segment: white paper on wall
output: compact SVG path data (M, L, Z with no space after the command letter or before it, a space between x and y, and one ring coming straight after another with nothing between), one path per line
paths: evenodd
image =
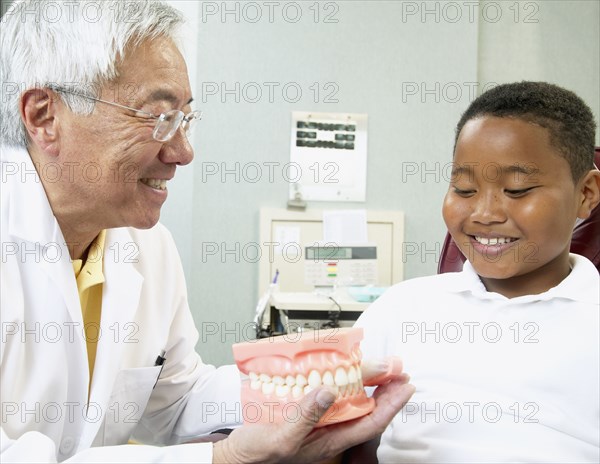
M294 200L298 192L305 200L322 201L366 201L367 155L367 126L368 118L367 114L343 113L292 112L290 166L286 173L290 183L289 198Z
M323 238L326 243L348 244L359 243L368 243L366 210L361 209L359 210L350 210L328 211L323 211Z
M292 226L275 226L275 240L274 251L278 254L282 254L284 249L288 244L297 245L299 248L300 238L300 227Z

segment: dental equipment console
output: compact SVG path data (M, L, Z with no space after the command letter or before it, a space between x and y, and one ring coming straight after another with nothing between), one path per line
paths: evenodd
M270 324L268 329L257 325L257 338L309 330L343 327L351 327L371 300L352 298L350 289L360 288L364 291L377 282L377 247L373 244L353 244L315 243L304 248L304 283L314 288L314 292L277 292L272 283L259 303L263 312L270 308L269 318ZM258 316L260 311L257 307L257 321L263 321L263 315Z

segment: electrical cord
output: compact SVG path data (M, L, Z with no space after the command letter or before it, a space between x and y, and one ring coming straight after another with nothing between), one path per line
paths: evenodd
M342 310L340 305L331 295L327 297L337 306L337 310L332 311L328 311L328 321L322 324L321 329L329 328L340 328L339 322L340 314Z

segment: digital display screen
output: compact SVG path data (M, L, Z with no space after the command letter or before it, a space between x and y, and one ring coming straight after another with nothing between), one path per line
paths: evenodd
M353 259L376 259L376 247L343 247L332 245L328 246L316 247L306 247L306 252L305 257L309 260L319 261L326 260Z
M321 261L319 260L338 259L350 259L352 255L351 252L351 248L347 247L338 247L333 246L329 247L306 247L306 259Z

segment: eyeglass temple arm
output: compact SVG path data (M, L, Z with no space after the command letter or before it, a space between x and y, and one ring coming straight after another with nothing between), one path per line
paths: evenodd
M75 92L59 87L51 87L54 91L62 92L77 96L91 100L101 102L110 105L133 111L141 113L149 116L157 120L160 117L151 113L138 109L133 108L113 102L108 101L98 98L94 97L84 94Z

